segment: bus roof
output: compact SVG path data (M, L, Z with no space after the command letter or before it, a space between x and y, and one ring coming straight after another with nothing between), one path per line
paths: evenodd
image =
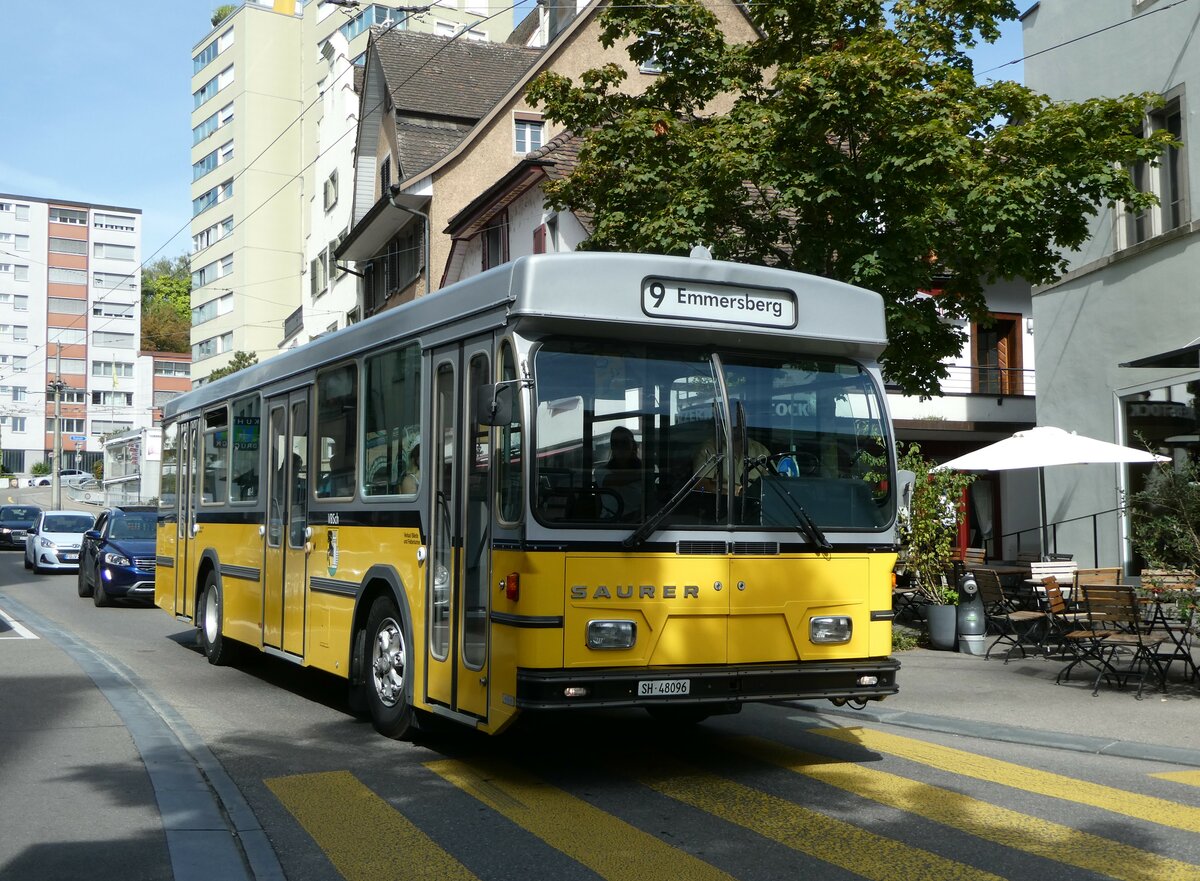
M178 397L163 406L166 419L269 385L323 365L409 338L419 338L425 348L513 325L529 330L554 328L564 333L612 333L604 325L618 328L622 339L661 339L668 327L684 331L686 341L723 341L727 344L794 351L803 340L820 352L875 359L886 344L882 298L876 293L825 278L767 267L688 257L602 252L576 252L522 257L298 347ZM692 317L681 305L667 318L657 318L647 306L647 279L660 281L673 290L718 291L727 303L754 301L758 307L791 300L793 312L780 319L748 315L744 320L727 320L738 311L725 308ZM791 327L780 325L792 313Z

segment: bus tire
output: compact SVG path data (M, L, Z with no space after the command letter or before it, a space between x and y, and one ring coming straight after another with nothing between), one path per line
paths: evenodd
M206 578L200 602L199 642L210 664L217 666L229 665L234 659L236 648L233 643L222 635L223 613L223 604L220 590L215 572L210 571Z
M381 735L399 740L409 732L413 721L413 709L408 699L409 647L406 641L403 622L391 597L381 596L374 600L367 619L365 665L366 694L368 707L373 725Z

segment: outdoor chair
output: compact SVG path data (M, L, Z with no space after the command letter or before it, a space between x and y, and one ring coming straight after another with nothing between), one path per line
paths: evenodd
M1191 569L1177 570L1146 569L1141 571L1141 585L1140 598L1143 604L1143 618L1149 632L1166 634L1171 643L1170 647L1165 644L1157 656L1166 673L1175 659L1184 662L1190 680L1196 680L1200 673L1192 656L1193 628L1197 598L1200 598L1196 573Z
M1048 553L1043 555L1042 560L1046 562L1063 562L1072 561L1074 557L1073 553Z
M912 576L896 575L894 578L892 596L893 622L899 622L903 615L907 615L910 621L918 617L918 609L921 604L915 587L910 580Z
M1048 644L1052 638L1058 643L1059 653L1070 657L1069 663L1061 669L1056 677L1056 685L1069 678L1071 671L1081 662L1095 669L1096 665L1090 651L1094 643L1095 635L1086 612L1069 609L1055 576L1047 576L1043 581L1048 626L1046 640Z
M1102 568L1076 569L1073 585L1078 586L1083 584L1106 585L1115 585L1120 583L1122 571L1120 567L1106 567Z
M1094 632L1092 648L1098 669L1092 696L1098 695L1101 681L1111 675L1124 687L1132 677L1138 677L1137 699L1141 700L1146 674L1153 671L1162 691L1166 692L1166 676L1158 656L1160 646L1168 638L1165 633L1159 636L1149 634L1142 618L1134 588L1129 585L1102 585L1082 584L1080 588ZM1119 656L1128 661L1125 666L1117 666Z
M1026 657L1025 645L1030 644L1040 650L1044 647L1043 636L1048 623L1048 614L1043 611L1018 610L1013 602L1006 597L999 578L993 570L979 568L974 570L974 575L989 623L995 626L1000 633L985 653L985 659L989 659L991 651L1002 642L1012 647L1005 654L1005 665L1010 659L1012 649L1020 649L1022 658ZM1036 629L1040 635L1035 643L1029 643L1029 637Z

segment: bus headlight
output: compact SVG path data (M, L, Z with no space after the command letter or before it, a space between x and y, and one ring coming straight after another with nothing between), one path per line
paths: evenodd
M852 619L848 616L824 616L810 618L810 641L815 644L842 644L850 641L852 634Z
M587 623L587 645L589 649L627 649L632 647L636 640L636 625L634 621L616 620L592 620Z

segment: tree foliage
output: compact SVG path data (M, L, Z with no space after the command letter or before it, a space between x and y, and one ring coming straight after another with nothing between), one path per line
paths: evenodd
M191 311L190 306L191 278L189 259L185 254L175 258L161 258L146 266L142 274L142 330L141 349L146 351L190 352Z
M211 23L214 28L218 26L230 15L238 9L237 4L223 4L215 8L210 19Z
M550 206L591 213L595 231L583 248L684 254L696 243L708 244L716 258L777 265L871 288L886 298L890 343L883 360L889 377L911 394L933 395L946 372L942 359L960 354L965 334L947 319L987 320L983 286L1000 278L1021 277L1035 284L1051 281L1067 266L1063 254L1083 243L1098 207L1122 201L1135 210L1151 204L1154 197L1137 192L1125 167L1159 158L1170 138L1164 133L1140 137L1143 115L1158 99L1147 95L1061 103L1013 82L976 83L967 50L978 40L995 40L1000 22L1017 15L1012 0L766 0L748 7L762 38L742 45L728 41L715 15L695 0L663 5L613 4L601 18L605 46L628 41L631 60L657 60L665 71L640 95L624 89L625 72L614 63L584 73L576 83L556 73L543 73L527 92L550 119L585 137L578 165L570 177L545 185Z
M1153 568L1174 569L1190 569L1200 573L1200 464L1190 461L1178 468L1170 463L1154 466L1143 489L1129 496L1133 547Z
M209 375L209 380L214 381L257 363L257 354L238 350L234 353L229 363L225 366L212 371Z

